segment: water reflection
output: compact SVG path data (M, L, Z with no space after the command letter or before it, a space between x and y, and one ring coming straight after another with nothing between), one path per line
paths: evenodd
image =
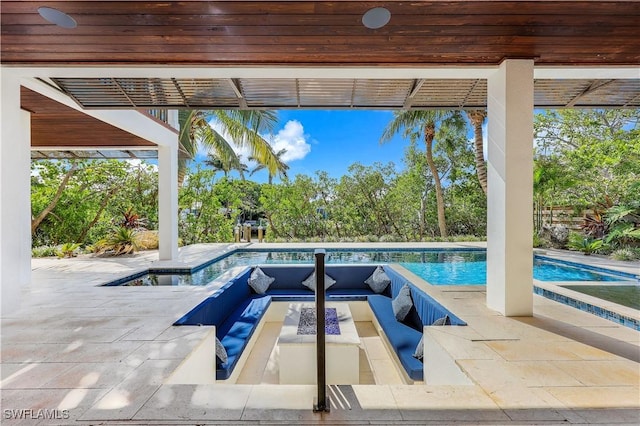
M243 251L234 253L215 262L191 274L149 274L122 284L129 286L177 286L206 285L228 270L234 267L261 264L314 264L313 251L297 251ZM484 251L360 251L337 251L327 250L326 262L330 264L357 263L361 264L374 263L397 263L408 264L477 262L483 262L487 259Z

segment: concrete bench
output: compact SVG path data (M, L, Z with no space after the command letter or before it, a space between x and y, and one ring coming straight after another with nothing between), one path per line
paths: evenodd
M228 358L225 363L216 363L216 380L225 380L231 377L245 349L258 328L262 318L271 302L271 297L252 294L247 284L252 269L248 268L239 275L229 281L218 290L174 323L174 325L192 325L215 326L215 334L225 348Z
M405 377L412 381L424 381L425 364L413 356L426 327L431 326L436 320L448 316L450 326L467 324L401 275L387 265L381 265L392 282L382 294L376 294L365 282L379 265L367 265L326 265L325 272L337 282L326 291L328 301L367 301L376 325L404 372ZM311 265L261 265L262 272L275 279L264 294L256 294L247 282L255 267L248 267L177 321L173 325L196 325L215 326L215 334L226 349L228 356L227 362L223 364L216 363L216 380L227 380L237 377L252 345L252 337L257 336L262 319L272 301L312 301L316 294L301 283L315 270ZM392 309L392 301L405 284L409 285L414 306L403 323L397 320ZM434 353L433 348L425 342L432 341L428 337L424 339L425 353Z

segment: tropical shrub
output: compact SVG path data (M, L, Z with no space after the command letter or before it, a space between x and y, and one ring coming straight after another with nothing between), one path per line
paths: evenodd
M158 249L159 243L158 231L141 230L143 231L139 231L137 236L139 245L141 250L149 250Z
M536 233L534 233L533 236L533 247L536 248L542 248L546 247L546 242L541 236Z
M627 246L633 246L640 245L640 202L636 201L625 205L619 205L611 207L606 211L604 217L608 227L608 233L605 238L605 242L617 247L622 245Z
M621 248L623 249L618 249L613 252L611 256L614 260L625 261L631 261L640 260L640 249L626 248Z
M605 247L605 242L601 239L595 239L589 236L585 236L578 233L572 233L569 237L568 247L573 250L580 251L586 255L590 255L597 252Z
M103 254L115 256L134 253L134 252L139 250L141 246L140 243L139 232L135 230L124 227L120 227L115 229L105 238L98 242L95 246L96 254Z
M61 258L68 258L77 256L79 250L81 245L77 243L64 243L57 249L56 255Z
M32 257L35 258L46 257L50 257L57 256L58 251L58 247L54 246L46 245L44 246L40 246L32 248Z

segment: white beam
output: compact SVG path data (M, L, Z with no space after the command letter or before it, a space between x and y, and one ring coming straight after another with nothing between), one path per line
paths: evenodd
M533 60L504 60L498 71L488 78L488 165L487 260L487 306L507 316L531 316L533 312L533 251L532 244L533 226L532 222L533 176L533 124L534 108Z
M126 110L90 110L82 109L77 103L61 92L40 81L30 78L26 78L22 80L22 85L60 103L94 118L135 135L158 145L177 147L177 140L176 136L177 132L157 122L145 115L136 111Z
M90 78L103 77L126 78L273 78L315 78L378 79L450 79L485 78L498 68L494 66L451 66L396 68L372 67L302 67L282 66L260 67L256 66L238 67L221 67L199 66L181 67L171 66L113 67L105 66L101 67L15 67L22 75L43 78Z
M640 79L640 66L618 67L608 67L595 66L591 67L534 67L534 79Z
M0 294L2 315L12 312L20 306L22 290L29 285L31 278L31 245L30 158L30 113L20 110L20 78L13 73L2 70L0 81Z
M466 79L487 78L497 70L498 66L443 66L390 68L386 67L310 67L280 66L260 67L256 66L234 67L193 66L187 67L170 66L112 67L108 66L80 67L23 67L2 65L3 68L12 69L24 76L44 78L93 78L98 77L135 78L266 78L337 78L384 79ZM535 66L534 71L534 78L539 79L635 79L640 78L640 66L556 66Z

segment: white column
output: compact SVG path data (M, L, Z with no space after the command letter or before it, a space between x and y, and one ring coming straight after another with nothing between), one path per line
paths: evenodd
M533 312L533 251L532 244L533 226L532 222L533 126L533 60L505 60L496 72L488 78L488 207L487 230L487 306L507 316L531 316Z
M30 191L30 113L20 110L20 78L10 71L2 70L0 100L0 272L1 304L2 314L6 315L20 306L22 290L31 282L31 239L30 224L31 214Z
M177 136L176 138L176 145L170 146L158 145L158 152L159 194L159 261L176 261L178 257L178 194L177 175L178 163Z

